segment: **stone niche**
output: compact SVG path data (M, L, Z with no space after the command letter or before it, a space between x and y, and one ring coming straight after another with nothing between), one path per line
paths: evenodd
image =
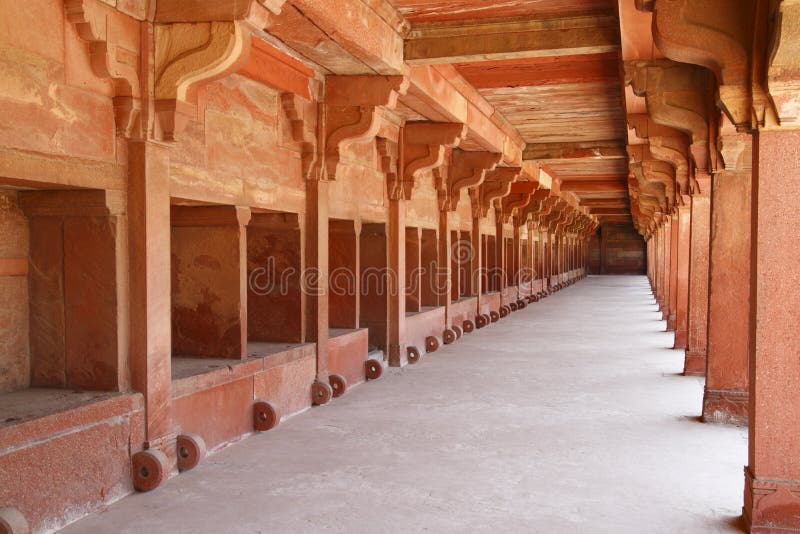
M475 295L472 288L473 278L471 270L471 264L473 256L473 251L471 237L471 232L465 232L451 231L451 274L452 278L451 293L451 297L452 301L457 302L463 298Z
M498 268L497 261L497 241L494 235L483 235L481 240L482 244L482 270L481 274L482 282L482 293L493 293L500 290L500 282L502 278L502 274Z
M247 230L250 214L249 209L232 206L195 206L173 205L171 211L171 282L172 350L173 356L186 357L240 359L246 358L247 293L246 276Z
M438 240L436 230L413 227L406 227L406 313L414 313L423 311L439 305L439 295L447 289L438 272Z
M0 302L0 392L10 392L30 388L69 388L77 390L118 391L128 388L127 364L127 319L122 305L125 301L124 271L126 256L124 201L121 194L96 190L50 191L17 190L0 188Z
M513 238L505 238L504 259L504 268L507 286L515 286L516 272L514 261L514 248L513 244L514 242Z
M281 213L253 213L247 230L247 342L275 342L300 343L304 341L303 324L302 261L302 232L297 214Z
M353 329L359 327L359 287L360 277L359 244L360 225L351 220L330 219L329 224L329 324L331 328L340 329Z
M405 232L405 305L406 313L415 313L421 311L422 268L421 263L421 236L420 229L416 227L406 227Z
M396 279L397 273L392 273L388 267L388 246L386 224L382 223L363 223L359 239L360 249L360 325L369 329L369 344L371 350L382 350L387 354L388 344L388 312L390 291L397 291L399 281Z
M439 272L438 249L438 235L436 230L430 229L421 229L420 234L420 251L421 273L420 302L422 309L426 308L435 307L440 305L440 296L444 297L446 290L446 281L443 275Z

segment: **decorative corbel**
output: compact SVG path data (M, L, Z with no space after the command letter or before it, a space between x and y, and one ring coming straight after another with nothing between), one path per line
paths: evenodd
M800 26L800 5L797 1L782 0L775 8L775 12L770 14L774 20L770 42L771 46L768 54L767 73L766 83L769 94L773 103L779 127L800 128L800 36L797 31Z
M484 181L486 172L494 169L501 162L502 154L482 151L472 152L455 149L452 154L452 163L450 167L450 182L449 186L450 210L455 212L460 196L461 189L474 188L481 185Z
M139 75L140 65L139 23L105 4L94 0L64 0L66 19L74 25L80 38L88 43L88 47L91 67L95 75L112 81L114 90L113 102L116 128L118 134L126 138L141 137L141 87ZM122 42L121 36L125 36L131 42Z
M723 117L719 138L717 144L724 163L725 170L733 172L738 171L750 171L752 168L752 151L753 147L751 135L737 132L727 119Z
M382 108L394 108L400 95L406 92L410 82L406 76L375 76L357 75L355 76L330 76L326 78L325 119L324 170L326 179L335 180L338 165L340 161L340 151L346 143L366 141L375 137L380 129L382 117Z
M532 197L539 185L537 182L518 182L511 186L511 195L506 196L502 199L503 207L503 213L506 214L506 223L515 215L523 211L531 202ZM527 219L526 215L523 219Z
M196 117L196 89L198 84L220 78L235 70L248 53L251 41L249 23L242 21L218 22L159 24L155 26L155 107L157 123L156 137L171 142L191 119Z
M691 139L690 150L696 167L702 171L710 172L711 161L709 144L708 103L711 86L710 73L701 67L677 63L667 60L634 61L625 63L625 83L632 86L635 95L645 97L649 115L655 123L674 128L689 135Z
M437 193L437 206L440 212L444 212L449 211L450 206L449 187L449 166L444 164L441 166L433 169L434 182Z
M381 169L386 177L387 187L387 196L389 200L399 200L406 199L406 192L404 189L404 183L398 179L398 144L390 139L379 137L376 143ZM411 191L407 191L409 199Z
M320 175L318 163L319 159L318 148L318 105L314 102L305 99L293 93L282 93L281 98L281 106L288 121L288 126L293 142L299 146L301 157L301 168L302 176L307 180L319 179Z
M459 123L447 123L421 122L406 122L402 132L402 145L403 163L402 182L397 185L402 191L403 198L410 200L417 178L421 173L439 167L443 164L448 148L456 148L467 135L467 126Z
M756 2L738 2L726 10L707 0L637 0L637 9L654 12L652 30L655 44L665 56L675 61L703 66L715 74L718 83L717 104L739 130L751 129L753 95L760 92L754 90L751 74L750 49L753 36L753 22L756 18Z
M689 190L689 142L684 134L672 128L654 124L646 114L632 114L627 117L629 127L633 129L638 138L648 140L650 151L655 158L668 163L674 167L676 180L680 192L685 193Z
M518 178L522 169L519 167L501 167L487 172L484 182L479 188L481 200L481 211L482 217L486 217L490 207L494 206L494 201L505 198L511 191L512 185ZM502 210L505 214L511 213L505 210L505 205Z
M674 203L676 195L674 168L668 163L655 159L650 152L648 145L635 145L629 147L628 151L631 157L630 168L636 178L639 185L640 191L654 192L651 186L657 187L658 197L663 197L665 210L669 211Z

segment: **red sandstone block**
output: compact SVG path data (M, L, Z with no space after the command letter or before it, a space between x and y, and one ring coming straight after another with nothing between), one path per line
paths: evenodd
M255 397L266 400L274 404L283 416L290 415L305 409L311 406L311 397L310 388L315 379L316 363L312 353L302 359L290 362L280 366L269 369L255 376L254 387Z
M359 329L340 334L335 331L331 332L328 347L328 368L330 373L344 376L347 381L348 388L365 381L364 366L368 353L368 329Z

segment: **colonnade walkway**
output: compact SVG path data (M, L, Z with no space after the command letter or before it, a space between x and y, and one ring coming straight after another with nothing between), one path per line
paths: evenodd
M672 334L665 331L645 277L591 277L429 356L417 365L388 371L381 380L360 386L327 407L315 408L284 423L273 431L250 437L210 456L200 467L173 479L155 492L132 495L101 513L69 526L64 532L83 533L239 532L243 533L362 532L520 532L636 532L738 532L747 450L746 429L699 423L703 389L702 379L681 376L683 351L671 351Z

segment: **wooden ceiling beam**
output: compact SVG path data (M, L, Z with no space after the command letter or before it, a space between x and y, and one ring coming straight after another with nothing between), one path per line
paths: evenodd
M524 18L482 21L478 20L443 23L425 23L414 26L405 41L405 61L412 65L489 61L567 55L600 54L620 50L619 24L615 15L605 14L582 14L553 18Z
M628 192L628 186L626 182L619 180L569 180L561 183L561 191L580 193L585 192L589 193L594 192Z
M627 152L624 143L613 141L582 142L536 143L528 143L523 154L523 160L545 161L549 160L580 159L584 158L597 160L604 159L627 159Z

